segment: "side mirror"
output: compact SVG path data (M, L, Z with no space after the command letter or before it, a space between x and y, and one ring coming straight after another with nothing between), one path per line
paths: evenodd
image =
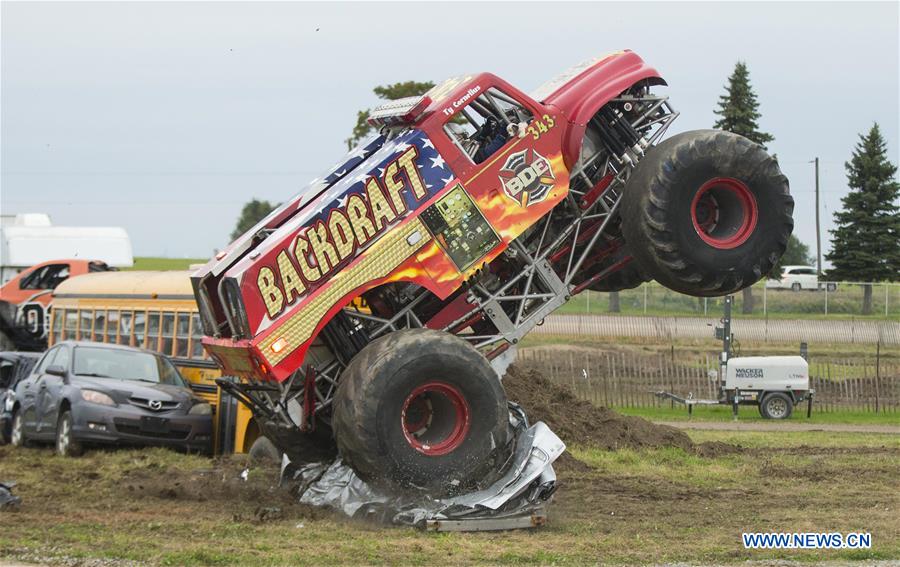
M56 376L65 377L67 373L66 369L62 366L58 365L50 365L45 371L46 374L54 375Z

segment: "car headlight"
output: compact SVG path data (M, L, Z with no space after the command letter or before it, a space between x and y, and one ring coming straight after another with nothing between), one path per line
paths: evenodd
M200 402L193 405L188 413L191 415L212 415L212 406L208 403L204 402Z
M86 390L81 390L81 396L85 401L97 404L111 406L115 406L116 404L110 396L104 393L98 391L85 389Z

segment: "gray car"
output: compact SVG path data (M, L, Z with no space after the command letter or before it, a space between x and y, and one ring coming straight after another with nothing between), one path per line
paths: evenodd
M154 352L128 347L87 342L65 341L48 350L29 376L16 385L13 402L11 444L21 446L31 441L55 442L57 452L64 456L78 456L86 444L164 445L209 453L212 436L212 408L208 403L194 396L187 383L167 358Z

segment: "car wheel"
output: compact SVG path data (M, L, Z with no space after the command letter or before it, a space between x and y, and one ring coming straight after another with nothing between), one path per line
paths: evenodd
M763 399L760 405L760 412L763 417L767 419L783 420L791 417L793 407L793 403L790 397L784 393L780 392L777 392L766 395Z
M795 292L796 292L800 291L802 287L800 283L798 282L796 282L791 285L791 290Z
M25 437L23 420L21 412L17 411L13 414L10 441L10 445L17 447L24 447L27 441Z
M826 286L826 290L830 292L832 292L836 291L837 287L838 286L834 283L827 283Z
M57 454L63 457L75 457L80 456L83 452L83 448L81 444L75 440L72 428L72 417L70 411L65 411L60 417L57 425L56 444L56 450Z

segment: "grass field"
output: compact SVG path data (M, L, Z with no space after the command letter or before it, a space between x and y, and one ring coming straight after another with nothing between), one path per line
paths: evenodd
M825 560L900 559L900 492L896 491L900 470L900 439L894 435L809 432L801 434L691 431L694 441L724 441L742 448L706 458L680 449L602 451L591 447L575 447L569 452L577 458L559 466L560 488L549 510L549 526L534 532L436 534L341 519L333 514L295 504L293 497L274 487L276 471L254 468L247 483L237 479L244 464L238 456L220 462L161 450L92 452L77 460L63 460L47 449L0 448L0 478L17 480L22 510L0 515L0 559L58 564L102 559L102 565L121 565L132 561L166 565L370 564L506 564L665 563L742 563L749 560L796 559L807 563ZM864 531L872 533L872 550L766 551L745 550L739 536L745 531Z
M178 270L188 270L190 265L197 264L205 264L210 259L206 258L180 259L176 258L142 257L135 257L133 267L127 269L132 270L148 270L155 271Z
M686 406L677 403L672 407L666 402L664 407L617 407L616 411L624 414L637 416L656 421L684 421L729 422L732 418L732 410L730 406L694 406L693 415L689 415ZM811 418L806 418L806 403L795 408L789 422L815 425L820 424L849 424L900 425L900 413L892 412L888 413L884 412L879 413L860 411L832 411L826 412L818 411L814 404ZM744 405L739 408L739 422L747 422L772 423L761 417L756 407Z

